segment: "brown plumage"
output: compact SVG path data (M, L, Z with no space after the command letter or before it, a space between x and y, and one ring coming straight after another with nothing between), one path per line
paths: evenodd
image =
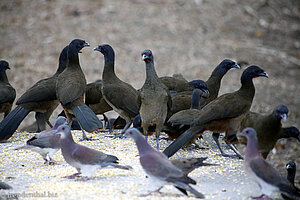
M59 65L57 70L55 74L49 78L43 79L39 81L30 88L20 97L16 103L17 107L7 115L4 119L0 124L0 141L4 141L11 137L20 124L27 115L32 111L36 112L35 118L36 117L38 132L45 129L46 124L44 123L46 122L52 127L49 121L49 119L52 113L59 104L56 95L56 85L59 74L64 70L67 64L67 57L68 45L62 51L59 58Z
M93 49L100 52L104 55L105 62L102 77L102 92L103 96L106 101L122 118L126 120L126 125L124 129L125 131L131 124L133 119L139 112L139 108L140 106L138 101L139 95L136 89L129 84L119 79L116 75L114 71L114 64L115 56L113 48L110 45L104 44Z
M200 113L196 119L190 124L193 125L171 144L165 149L164 153L169 157L176 153L179 149L190 141L198 137L199 136L199 132L202 133L206 130L208 130L219 133L224 132L227 134L229 134L238 129L241 121L244 116L249 110L252 104L253 99L255 94L255 88L252 79L259 76L263 76L268 77L267 73L266 73L260 68L256 66L249 66L243 73L241 77L241 88L235 92L222 95L203 107Z
M148 134L148 130L149 126L156 126L155 132L156 134L157 149L159 149L159 140L160 132L166 119L168 110L171 106L171 98L169 94L168 90L164 84L160 82L156 73L154 66L154 61L152 52L149 50L144 50L142 53L142 58L145 62L146 66L146 78L145 82L140 91L140 98L141 104L140 109L140 113L142 124L143 131L147 141Z
M16 96L16 92L15 90L10 84L7 77L6 72L7 69L10 69L9 64L9 63L3 60L0 60L0 113L4 113L4 117L6 117L9 113L11 111L12 105L14 101Z
M251 127L255 129L257 133L258 143L258 149L264 158L267 158L268 154L274 147L278 139L282 138L293 137L300 140L299 135L299 131L296 127L283 128L280 120L285 120L287 116L288 112L288 108L284 105L279 105L274 109L272 113L268 114L261 114L253 112L248 112L245 116L241 122L239 131L247 127ZM229 139L228 143L234 143L235 140L237 144L236 135L231 135L223 140ZM247 144L247 143L245 138L239 137L239 143Z
M76 117L82 129L91 132L103 128L102 124L95 114L84 102L84 98L86 90L86 81L85 76L83 72L79 63L79 58L78 53L80 53L82 48L90 45L83 40L75 39L69 44L68 55L68 63L65 70L59 75L56 87L56 94L58 99L62 106L70 123L73 117ZM83 130L83 140L87 138Z

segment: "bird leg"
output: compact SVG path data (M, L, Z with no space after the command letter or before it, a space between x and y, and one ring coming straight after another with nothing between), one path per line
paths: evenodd
M93 140L90 136L90 138L86 136L85 132L82 128L80 124L81 123L78 123L81 129L82 133L83 134L81 139L80 140L80 141L84 141L84 140L88 141L89 140ZM73 120L72 122L71 120L70 126L71 128L72 124Z
M252 199L256 199L260 200L267 199L271 199L267 196L268 195L262 194L259 196L255 197L251 196Z
M153 191L148 192L150 193L140 195L140 197L146 197L152 194L153 193L158 192L156 193L161 193L160 190L164 187L162 186L157 189Z
M74 178L79 176L79 175L82 173L78 172L71 175L62 177L65 178L70 179L74 179Z
M233 144L229 144L226 142L225 142L232 151L234 151L239 159L245 159L243 157L236 148Z
M132 122L130 120L129 123L128 121L123 129L122 128L121 134L124 134L125 132L130 126Z
M87 177L82 177L76 180L77 181L88 181L90 179Z
M53 126L50 122L49 119L46 119L46 123L51 127L49 128L53 128Z
M156 131L156 137L157 149L159 152L159 140L160 132L158 131Z
M106 128L109 122L109 121L105 114L102 114L104 122L104 124L105 128Z
M224 152L221 148L220 144L218 140L218 139L220 135L220 133L215 133L215 131L212 135L213 138L216 143L217 146L222 156L227 157L233 157L233 155L229 155L225 153Z

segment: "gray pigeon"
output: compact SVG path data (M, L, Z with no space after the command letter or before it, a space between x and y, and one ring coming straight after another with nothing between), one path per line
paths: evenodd
M57 132L61 135L61 146L62 154L66 162L77 169L78 173L65 177L68 178L74 178L82 173L85 177L80 180L88 180L96 170L101 168L110 167L129 170L133 168L130 166L123 166L118 164L119 159L115 156L106 154L100 151L95 150L79 144L75 143L72 136L70 128L68 125L63 125L58 128Z
M249 175L253 177L255 181L259 184L262 193L263 194L257 197L251 197L254 198L269 198L270 195L276 192L280 192L285 195L293 199L300 200L300 190L294 186L274 168L261 156L258 150L257 133L253 128L246 128L237 136L239 137L243 136L247 138L247 146L245 152L245 168Z
M197 183L193 179L189 178L183 171L174 165L172 163L164 154L154 149L147 143L145 139L141 134L136 128L132 128L125 131L125 136L129 137L129 136L133 138L136 143L139 152L140 160L141 165L145 171L149 176L149 177L159 181L162 186L158 188L158 189L147 194L141 196L148 196L154 192L158 192L162 189L163 185L170 184L177 188L179 190L186 195L188 191L194 194L198 198L204 198L204 195L200 193L190 186L189 183L194 185Z
M49 130L45 130L36 135L30 139L26 142L26 145L19 147L18 147L14 150L26 149L30 149L31 151L39 153L43 158L45 161L45 165L48 161L50 165L51 164L55 164L55 163L52 158L52 157L60 148L60 136L56 133L57 129L60 125L67 124L68 124L67 120L64 116L59 116L56 121L54 126ZM49 160L47 159L47 155L49 156Z

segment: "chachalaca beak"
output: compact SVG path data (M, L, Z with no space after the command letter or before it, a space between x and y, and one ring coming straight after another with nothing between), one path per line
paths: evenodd
M263 73L258 73L257 76L262 76L268 78L269 78L269 75L265 72L261 72Z
M98 45L97 47L96 47L92 50L97 51L101 52L100 48L99 47Z
M232 68L235 68L240 69L241 68L238 64L234 64L233 66L232 64Z
M150 62L151 58L150 60L150 57L145 54L143 54L142 57L143 61L148 62Z
M89 43L85 42L82 48L87 47L91 46L90 45ZM80 53L82 53L81 49L79 52Z
M286 121L287 117L287 114L282 114L279 116L280 118L281 119L284 121Z

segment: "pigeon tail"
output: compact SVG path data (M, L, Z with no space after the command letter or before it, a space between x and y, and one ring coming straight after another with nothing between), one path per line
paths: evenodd
M6 116L0 124L0 141L5 141L10 138L17 129L22 121L27 115L31 111L20 106L18 106Z
M87 131L90 132L92 132L98 129L102 129L103 128L103 124L102 123L95 114L87 105L83 104L75 107L72 109L73 113L79 122L82 128Z
M125 170L132 170L133 168L131 166L127 165L121 165L113 163L114 164L110 164L108 165L115 167L113 168L117 168Z
M170 157L172 156L181 148L194 138L199 132L203 131L203 128L198 126L194 126L190 128L182 134L173 142L162 152L168 157Z

